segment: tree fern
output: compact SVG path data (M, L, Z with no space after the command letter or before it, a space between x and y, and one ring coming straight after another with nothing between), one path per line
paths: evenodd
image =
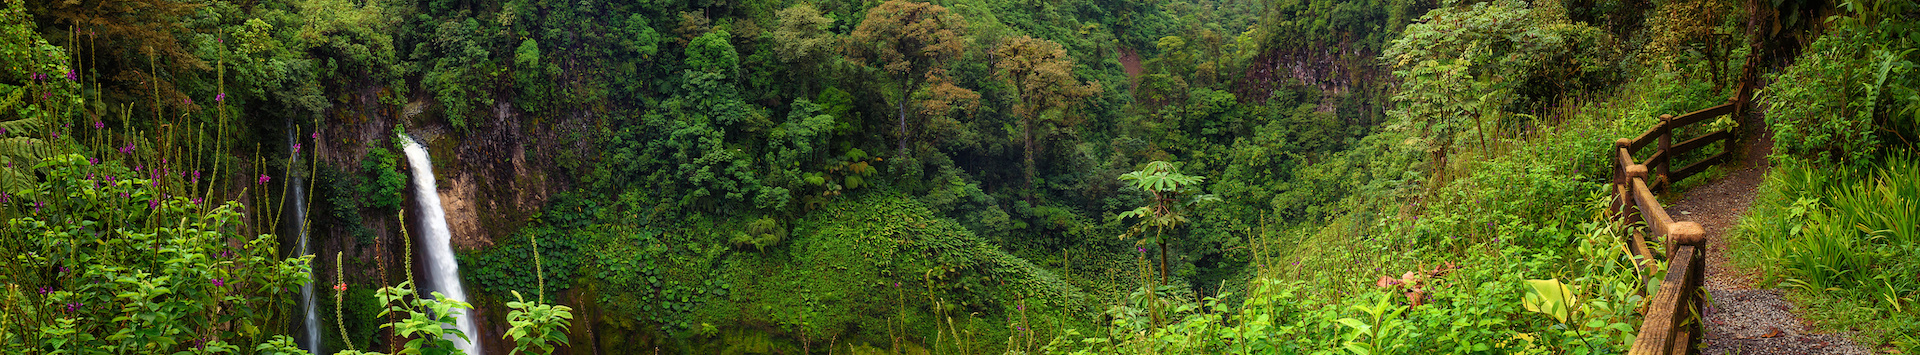
M36 110L13 110L20 104L23 94L27 91L25 87L12 87L8 85L0 84L0 90L10 91L0 95L0 118L5 120L0 122L0 137L22 136L38 132L46 126L46 122L41 115L26 113ZM20 112L20 114L2 114L11 112ZM0 153L7 152L0 149ZM19 116L17 117L5 117L7 116Z
M0 139L0 191L10 193L32 189L39 181L33 173L33 168L40 160L52 155L52 150L49 145L39 139L27 137L8 137Z

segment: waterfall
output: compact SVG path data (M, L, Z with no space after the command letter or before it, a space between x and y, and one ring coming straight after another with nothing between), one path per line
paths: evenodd
M298 165L298 152L293 152L288 167L288 172L285 176L289 178L290 198L292 205L292 228L298 239L296 256L312 255L306 223L307 212L305 184L302 177L297 171ZM322 354L320 332L322 327L316 313L316 300L313 288L313 273L310 273L308 282L301 284L300 302L304 310L305 349L314 354ZM290 148L299 143L298 133L290 123L287 132L287 143Z
M425 264L429 287L424 288L426 292L440 292L448 299L465 302L467 298L458 276L458 267L450 245L451 236L439 198L428 152L417 142L403 134L398 137L403 143L403 149L409 163L413 186L419 206L419 239L425 247ZM470 339L478 339L474 323L464 310L451 310L457 319L456 327ZM466 354L480 354L479 343L464 341L450 335L448 339L452 341Z

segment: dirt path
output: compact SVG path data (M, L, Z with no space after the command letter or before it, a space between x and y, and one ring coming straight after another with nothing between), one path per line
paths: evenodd
M1739 161L1728 166L1735 169L1720 179L1687 191L1682 199L1669 208L1676 220L1698 222L1705 228L1708 236L1706 280L1704 286L1712 297L1704 313L1706 333L1701 354L1711 355L1734 354L1870 354L1840 334L1810 334L1804 321L1794 314L1796 306L1782 298L1782 289L1753 289L1759 276L1756 270L1743 269L1727 261L1728 237L1754 200L1758 187L1771 167L1766 157L1771 153L1772 137L1758 113L1744 119L1741 146L1746 148Z

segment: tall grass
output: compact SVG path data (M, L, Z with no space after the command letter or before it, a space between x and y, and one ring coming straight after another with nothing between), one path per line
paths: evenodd
M1742 243L1756 266L1765 271L1763 286L1781 285L1805 291L1800 294L1815 311L1812 317L1832 328L1854 328L1866 330L1862 340L1868 345L1886 344L1911 350L1920 345L1913 334L1920 334L1920 313L1912 307L1920 293L1920 211L1920 156L1907 153L1886 157L1877 164L1852 167L1822 166L1788 160L1770 173L1753 210L1740 224Z

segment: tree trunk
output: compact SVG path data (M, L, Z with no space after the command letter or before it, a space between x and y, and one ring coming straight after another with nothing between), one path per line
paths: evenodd
M1167 244L1163 236L1164 228L1160 228L1156 234L1160 249L1160 266L1162 279L1160 284L1164 285L1169 283L1168 272Z
M1024 149L1023 172L1027 189L1025 195L1027 202L1031 203L1034 192L1034 175L1036 172L1036 163L1034 157L1034 151L1035 149L1032 128L1033 124L1031 117L1022 123Z
M901 89L898 106L898 148L900 156L905 156L908 154L906 142L907 142L907 131L906 108L911 89L916 83L912 80L912 76L908 74L902 81L903 85Z

